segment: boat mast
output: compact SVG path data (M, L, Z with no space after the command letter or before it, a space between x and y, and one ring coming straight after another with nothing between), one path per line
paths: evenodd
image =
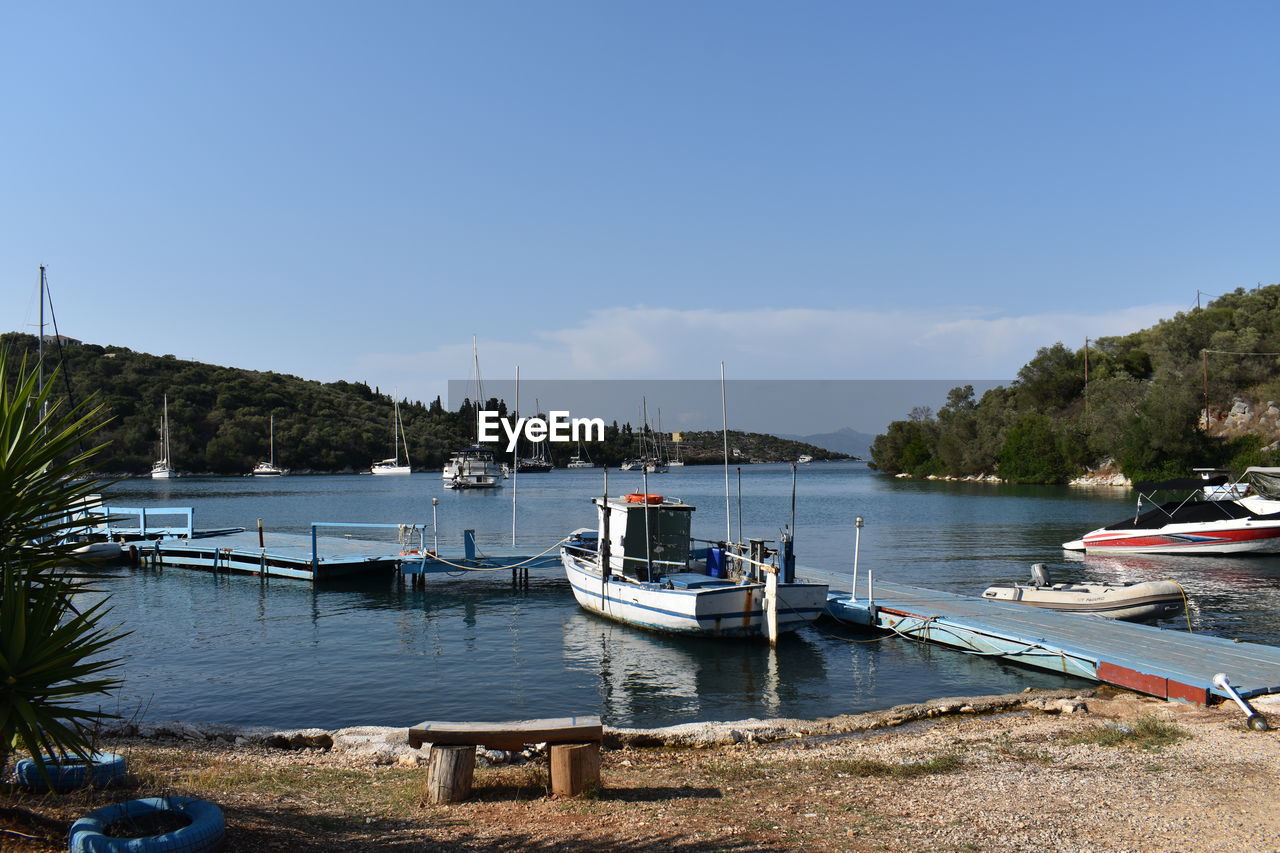
M473 335L472 345L473 353L473 367L475 378L475 386L477 398L474 402L475 406L476 420L476 434L478 443L479 429L479 414L484 405L482 381L481 379L478 358L477 340L475 335Z
M45 266L39 265L39 297L40 301L39 312L39 325L37 354L38 376L38 394L42 394L44 386L44 330L45 324L44 315L46 287ZM47 404L42 402L40 416L43 421L47 413Z
M170 464L169 430L167 416L167 392L164 396L163 411L162 436L162 456L166 469Z
M517 509L518 473L520 465L519 450L519 441L517 437L512 453L511 485L512 499L511 541L514 548L516 546L517 536ZM520 374L520 368L517 364L515 382L515 411L513 415L518 423L520 400L519 396Z
M725 390L725 378L724 363L723 360L720 364L720 379L722 403L723 438L723 453L724 489L726 517L726 542L732 542L732 535L730 503L729 461L728 448L727 419L727 406Z

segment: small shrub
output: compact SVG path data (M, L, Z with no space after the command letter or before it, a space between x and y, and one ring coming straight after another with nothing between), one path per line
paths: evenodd
M1190 736L1188 732L1175 724L1166 722L1151 715L1137 717L1132 723L1125 725L1106 725L1094 726L1072 736L1069 741L1074 744L1086 744L1104 746L1130 746L1146 750L1157 750Z

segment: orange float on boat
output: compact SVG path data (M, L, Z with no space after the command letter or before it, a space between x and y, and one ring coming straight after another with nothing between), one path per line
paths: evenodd
M626 502L639 504L660 505L663 501L663 495L653 494L632 493L625 496Z

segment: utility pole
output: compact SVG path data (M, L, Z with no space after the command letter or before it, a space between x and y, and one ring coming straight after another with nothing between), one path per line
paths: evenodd
M1209 427L1209 407L1208 386L1207 349L1202 349L1203 400L1204 410L1204 430L1207 431Z
M1088 422L1089 412L1089 400L1088 393L1089 371L1089 339L1086 335L1084 343L1084 397L1086 420L1086 427Z

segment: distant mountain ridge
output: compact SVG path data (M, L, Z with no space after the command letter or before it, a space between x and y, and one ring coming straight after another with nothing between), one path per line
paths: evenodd
M832 432L808 435L776 434L779 438L811 444L834 452L841 453L865 459L869 458L871 445L874 440L874 436L856 431L848 426Z

